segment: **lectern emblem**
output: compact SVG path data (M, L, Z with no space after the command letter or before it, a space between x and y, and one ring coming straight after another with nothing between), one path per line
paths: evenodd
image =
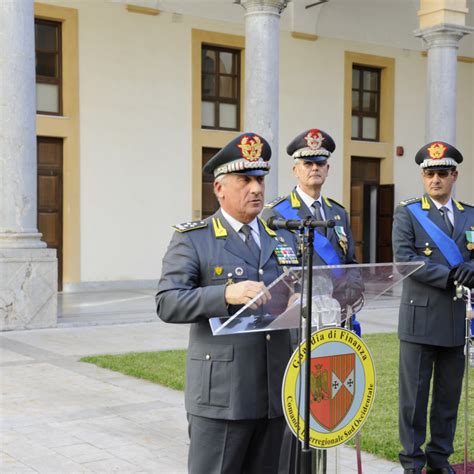
M311 385L310 410L312 415L320 425L329 430L333 430L342 420L349 410L352 404L354 398L355 380L355 353L350 354L342 354L331 356L311 358Z
M345 443L356 434L368 417L375 395L375 367L370 353L364 342L352 332L342 328L329 328L312 333L309 363L310 367L310 409L309 432L310 446L314 448L329 448ZM290 360L285 373L282 390L283 403L286 420L293 434L303 441L304 437L305 389L305 375L307 360L304 341L295 352Z

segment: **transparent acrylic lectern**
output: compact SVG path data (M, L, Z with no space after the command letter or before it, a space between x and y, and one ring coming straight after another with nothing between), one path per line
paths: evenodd
M350 315L354 312L369 316L374 324L383 323L387 308L392 309L398 307L400 295L400 282L422 266L424 262L409 262L405 263L388 263L332 266L313 266L312 314L312 327L316 330L330 325L339 326L347 319L348 306L351 310ZM298 328L300 323L301 297L304 311L306 296L306 285L301 267L288 267L282 274L246 305L230 317L216 317L209 319L214 336L240 333Z
M312 332L332 327L341 327L352 328L352 315L356 313L364 332L396 332L401 290L399 283L423 266L424 262L409 262L331 266L313 266L312 272L311 319ZM288 267L282 274L246 305L230 317L216 317L209 319L214 336L253 332L300 328L303 335L306 317L307 287L308 270L297 267ZM341 446L336 446L329 449L317 449L312 459L312 474L340 473ZM349 452L360 473L362 468L359 439L360 433L356 433L356 453ZM302 378L298 381L301 392L305 390L305 384ZM310 424L319 423L313 417Z

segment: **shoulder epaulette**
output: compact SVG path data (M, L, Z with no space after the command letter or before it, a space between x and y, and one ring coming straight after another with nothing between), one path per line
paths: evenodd
M332 207L332 204L330 203L334 203L336 204L342 208L345 209L343 205L337 201L331 198L324 196L323 197L323 198L328 206L331 207Z
M469 203L465 201L459 200L454 200L455 202L456 204L456 202L462 205L463 206L474 207L474 204Z
M181 232L187 232L189 231L207 227L208 225L206 221L202 220L198 221L192 221L172 226L176 231Z
M404 200L399 203L399 205L404 206L408 206L406 205L410 204L421 201L423 199L421 198L409 198L411 199Z
M266 206L263 207L268 208L272 208L287 198L287 196L282 196L278 197L272 201L264 205Z

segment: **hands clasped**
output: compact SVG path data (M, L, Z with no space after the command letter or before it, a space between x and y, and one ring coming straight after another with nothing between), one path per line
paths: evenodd
M265 303L272 297L263 282L259 282L247 280L234 284L228 285L225 290L225 300L227 304L236 305L248 304L253 299L258 296L260 297L251 306L252 310Z

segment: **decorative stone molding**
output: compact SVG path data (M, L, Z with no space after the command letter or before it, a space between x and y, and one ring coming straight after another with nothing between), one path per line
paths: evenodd
M288 0L240 0L240 4L244 7L247 13L256 13L260 12L275 13L279 15L286 7L288 3Z
M427 46L427 49L445 47L458 49L460 39L466 35L474 32L474 27L461 26L452 24L441 24L428 28L415 30L414 35L423 39Z

